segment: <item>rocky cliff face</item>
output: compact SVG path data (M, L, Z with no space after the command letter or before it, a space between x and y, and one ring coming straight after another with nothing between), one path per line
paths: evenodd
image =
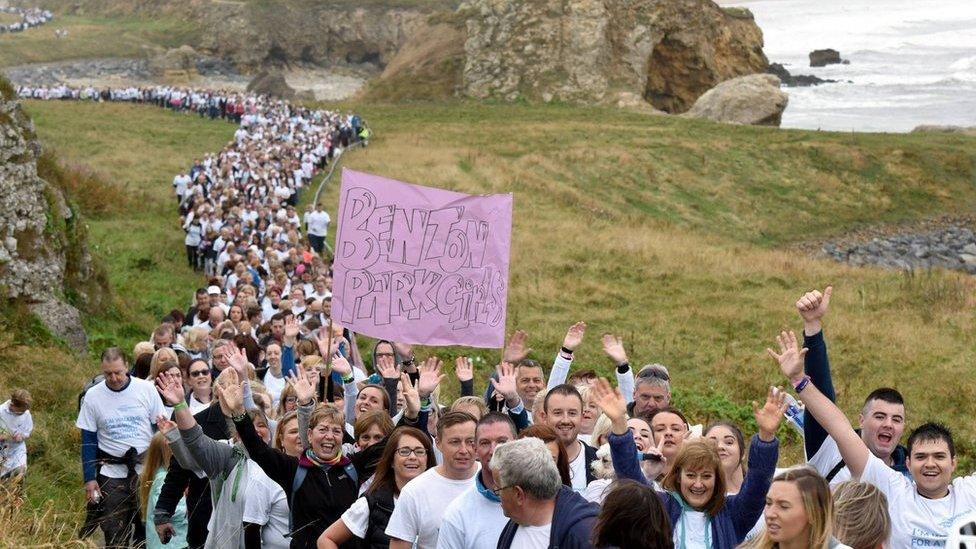
M463 73L463 93L477 98L528 99L582 103L616 103L621 95L638 94L655 107L668 112L685 112L702 93L728 78L764 71L768 63L762 51L762 33L747 10L723 10L710 0L467 0L458 11L466 15L465 63Z
M306 63L324 66L340 64L370 65L379 69L385 66L426 15L417 9L349 6L288 2L262 2L258 3L216 4L204 12L207 30L197 48L213 55L231 60L241 70L254 72L262 68L297 63Z
M77 242L75 226L79 221L59 189L37 176L37 162L41 153L31 120L22 110L13 95L13 90L5 80L0 79L0 205L0 289L7 299L22 299L54 334L64 339L75 349L84 350L86 342L79 311L66 302L66 278L75 278L76 282L87 278L91 269L91 259L83 242Z

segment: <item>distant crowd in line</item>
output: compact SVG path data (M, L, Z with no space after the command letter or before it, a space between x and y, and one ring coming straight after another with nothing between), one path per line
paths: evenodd
M0 24L0 34L7 33L16 33L45 24L53 18L53 14L47 10L36 8L23 8L11 6L0 6L0 13L5 13L15 15L21 17L20 21L4 24Z

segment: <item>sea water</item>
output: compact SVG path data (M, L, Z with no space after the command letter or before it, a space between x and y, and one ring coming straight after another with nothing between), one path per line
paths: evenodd
M721 0L720 5L748 7L764 33L765 52L770 61L781 63L793 74L809 74L842 82L803 88L785 88L791 98L782 120L782 127L833 130L903 132L923 124L976 126L976 0ZM813 68L809 66L808 52L826 48L837 49L850 64Z

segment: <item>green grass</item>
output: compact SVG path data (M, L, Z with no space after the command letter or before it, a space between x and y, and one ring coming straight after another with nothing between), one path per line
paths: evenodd
M916 220L944 213L966 213L976 204L976 140L959 136L843 134L727 126L606 109L453 103L449 104L345 105L363 113L377 134L370 147L347 155L347 166L412 182L474 193L515 193L508 327L528 330L536 358L549 362L569 324L584 319L590 325L576 365L610 372L597 340L604 331L624 336L633 363L662 362L671 368L677 401L697 421L749 418L748 403L764 394L769 383L784 383L763 351L779 329L800 327L792 305L801 292L833 282L836 289L826 328L840 402L852 414L867 391L882 384L899 387L909 400L909 425L940 418L956 428L965 472L972 470L976 447L976 430L969 419L976 411L976 386L942 381L963 379L970 372L974 345L973 278L957 273L936 271L912 276L871 268L853 268L800 254L794 245L866 225ZM116 298L113 305L87 319L94 351L115 343L128 347L146 337L163 312L186 305L200 278L186 269L170 184L173 174L204 152L219 150L230 138L234 127L139 106L28 102L39 136L69 163L84 163L114 186L118 204L88 220L94 253L105 262ZM44 424L31 444L31 505L51 498L76 511L81 500L72 404L82 378L95 370L94 360L75 360L63 376L51 368L66 354L27 340L8 358L17 372L41 372L28 383L47 392L36 414ZM327 188L323 199L334 219L339 182ZM797 439L789 434L785 461L799 458ZM498 354L482 349L473 353L492 364ZM445 358L461 350L439 349Z
M106 57L145 57L154 48L161 47L170 48L197 42L201 29L191 21L183 21L170 17L133 17L109 18L57 14L51 22L25 32L13 34L0 34L0 68L24 64ZM68 31L68 37L61 39L56 38L54 34L59 27Z

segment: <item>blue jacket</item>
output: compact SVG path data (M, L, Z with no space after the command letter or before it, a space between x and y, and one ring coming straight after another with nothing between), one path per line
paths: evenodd
M804 345L808 350L805 359L804 367L806 375L810 376L812 384L831 401L836 403L836 399L823 330L812 336L804 336ZM826 431L816 420L810 412L804 411L804 443L807 460L815 455L819 450L829 435ZM892 468L910 479L912 479L906 463L907 449L899 443L892 454ZM833 477L844 465L841 460L826 476L829 483Z
M588 549L593 548L592 540L593 528L599 508L596 504L588 502L581 496L566 486L562 486L556 498L549 544L549 549ZM519 525L510 519L502 532L497 545L498 549L511 549L514 537Z
M754 435L750 443L748 468L739 494L726 497L725 503L717 514L711 518L711 538L713 549L732 549L741 543L762 515L765 505L765 499L773 478L778 457L778 439L766 443ZM640 468L637 458L637 449L631 434L617 435L611 432L608 437L613 464L617 478L627 478L649 485ZM673 526L679 523L683 511L680 496L669 492L658 492Z

